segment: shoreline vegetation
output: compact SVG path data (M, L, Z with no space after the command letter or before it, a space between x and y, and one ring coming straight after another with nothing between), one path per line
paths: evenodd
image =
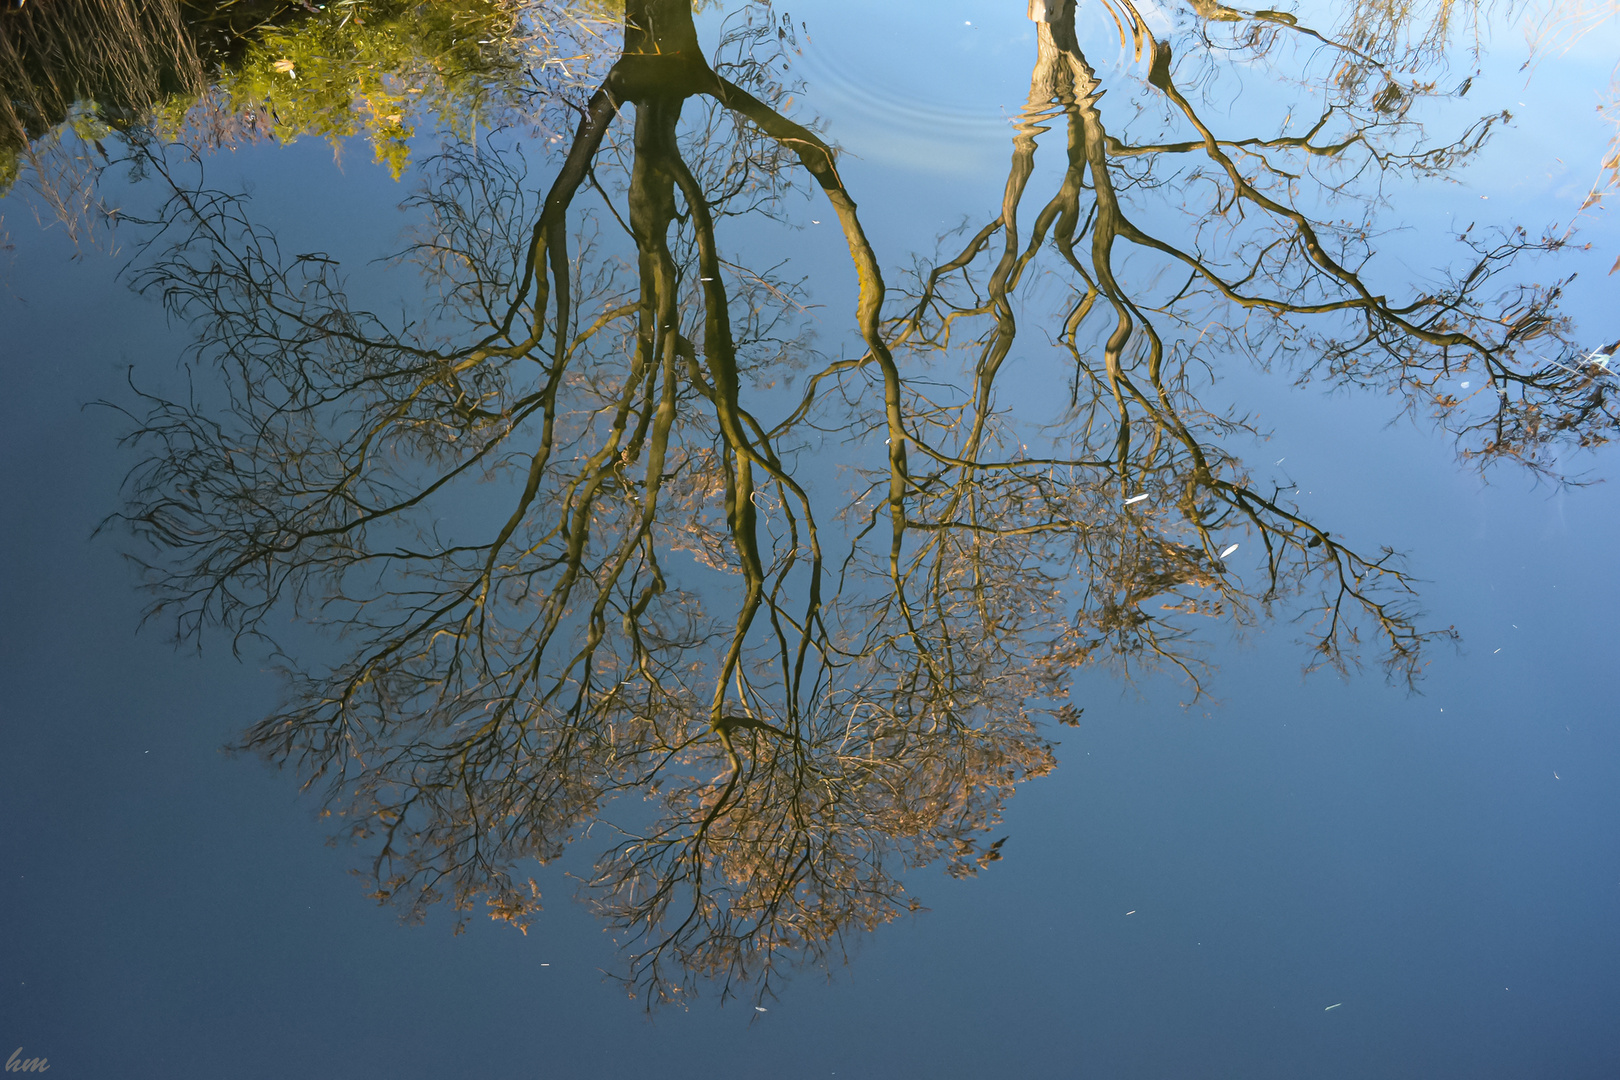
M92 224L97 208L92 175L108 155L103 142L111 136L181 142L206 150L270 138L285 143L312 136L326 139L339 154L347 140L361 137L397 180L409 164L411 139L427 126L462 137L589 82L595 62L609 51L600 40L617 24L607 5L586 1L544 6L518 0L337 0L327 3L280 0L32 0L16 7L14 0L0 11L0 194L29 182L56 217L74 233Z
M397 180L410 162L410 140L425 127L439 127L464 140L501 117L528 112L538 97L587 97L611 58L623 21L623 0L213 0L0 0L0 198L28 173L53 214L74 231L94 206L92 155L109 135L129 132L209 149L269 138L285 143L311 136L325 138L339 155L346 140L361 137ZM1478 0L1422 4L1361 0L1346 6L1336 37L1378 62L1425 64L1464 40L1477 57L1486 10ZM1530 45L1529 69L1559 58L1620 14L1620 0L1538 0L1508 9ZM1620 189L1620 67L1618 63L1607 87L1595 90L1596 107L1616 130L1598 165L1583 213ZM1191 12L1208 25L1249 21L1252 14L1211 0L1191 0ZM1281 26L1298 20L1285 12L1259 12ZM714 6L716 0L695 0L696 11Z

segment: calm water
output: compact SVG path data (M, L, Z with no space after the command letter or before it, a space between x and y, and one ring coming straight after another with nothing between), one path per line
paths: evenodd
M1620 1068L1620 746L1613 701L1616 375L1615 68L1620 26L1604 9L1316 5L1280 13L1200 4L814 3L634 3L628 32L615 8L356 1L304 7L37 0L0 13L4 493L0 1052L72 1076L1606 1077Z

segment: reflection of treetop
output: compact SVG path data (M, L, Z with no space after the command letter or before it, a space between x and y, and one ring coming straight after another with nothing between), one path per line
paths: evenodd
M1248 475L1223 442L1246 428L1194 399L1191 369L1225 346L1312 351L1344 378L1423 393L1431 372L1467 362L1501 375L1525 401L1563 401L1512 366L1516 323L1490 313L1479 290L1517 242L1453 286L1398 307L1362 283L1366 246L1308 209L1309 170L1278 183L1284 156L1376 159L1332 183L1342 199L1380 168L1442 168L1405 125L1338 104L1306 137L1218 139L1177 87L1169 47L1140 27L1153 91L1196 135L1184 142L1127 143L1103 125L1098 80L1075 43L1072 8L1049 12L1001 212L953 257L923 268L913 287L891 298L831 146L786 115L778 73L792 28L760 5L704 60L687 0L632 0L622 48L537 193L522 141L505 136L450 146L415 201L428 224L405 258L424 269L432 300L393 321L351 304L338 265L322 252L286 256L242 199L192 183L156 148L150 166L174 185L138 277L199 330L198 358L217 375L185 403L150 399L125 520L152 545L158 603L190 638L212 623L260 635L283 605L342 633L338 663L298 666L287 706L249 731L245 745L304 771L374 850L377 893L418 913L440 898L525 925L539 908L538 889L511 876L521 858L555 859L593 821L614 834L582 890L625 939L631 984L656 1000L706 977L761 986L782 961L827 958L846 937L912 908L900 872L940 860L965 875L1001 856L987 837L1015 785L1054 763L1038 717L1076 722L1066 679L1086 661L1168 666L1200 679L1198 626L1291 603L1319 663L1350 666L1369 648L1403 678L1422 664L1408 585L1389 553L1363 556ZM817 355L798 284L726 258L721 237L733 215L782 218L809 191L833 206L856 272L858 349L835 361ZM1068 131L1068 171L1026 236L1017 222L1042 124L1062 120ZM1040 428L997 405L1013 373L1063 386L1069 407ZM1198 178L1212 193L1169 243L1138 208ZM1047 360L1015 357L1019 314L1056 295ZM1258 588L1223 561L1248 537ZM1053 263L1041 293L1024 284L1036 259ZM794 403L777 386L792 373L804 378ZM1464 158L1483 129L1444 151Z

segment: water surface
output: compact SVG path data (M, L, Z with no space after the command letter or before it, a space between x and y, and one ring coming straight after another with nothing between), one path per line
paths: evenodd
M1603 680L1612 643L1614 258L1608 100L1616 27L1563 10L914 5L633 5L631 12L473 4L137 8L41 2L3 13L9 92L6 297L5 1039L68 1075L509 1074L1454 1076L1603 1075L1613 1060L1616 742Z

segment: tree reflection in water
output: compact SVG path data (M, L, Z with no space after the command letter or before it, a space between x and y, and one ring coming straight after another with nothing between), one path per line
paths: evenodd
M1178 86L1171 51L1122 3L1117 15L1149 63L1147 82L1186 139L1137 144L1109 132L1068 5L1040 11L1040 53L1000 215L892 298L828 143L785 116L775 75L791 26L758 15L705 61L686 0L632 0L621 54L590 101L540 202L519 148L458 144L442 154L416 204L430 223L407 257L424 269L435 307L394 322L350 304L337 264L321 253L286 256L240 198L184 182L157 151L150 166L175 185L136 277L199 331L198 355L229 393L147 403L124 521L149 545L158 605L189 639L213 624L254 636L287 608L339 634L342 660L329 668L293 660L287 705L246 733L243 746L300 772L372 854L376 894L419 916L438 900L527 926L541 903L520 862L555 860L582 835L610 836L580 891L624 944L626 984L652 1004L710 980L763 995L784 967L840 953L850 937L915 908L902 874L929 863L971 875L1001 854L990 833L1015 786L1054 765L1042 718L1076 723L1066 680L1087 661L1169 664L1199 684L1200 623L1250 619L1284 598L1307 619L1316 660L1344 667L1373 652L1403 679L1422 663L1410 585L1390 553L1360 554L1248 476L1227 442L1247 425L1199 406L1195 367L1236 351L1309 356L1338 379L1393 386L1455 427L1470 453L1531 459L1551 438L1600 439L1611 424L1606 382L1576 366L1522 368L1518 348L1559 331L1555 289L1484 290L1528 239L1508 236L1447 285L1398 304L1365 283L1371 226L1328 224L1312 199L1374 202L1379 171L1438 172L1466 158L1489 127L1429 150L1382 90L1348 89L1302 137L1217 139ZM732 216L782 216L801 179L838 214L858 282L859 356L818 360L794 283L725 258L717 224ZM1043 259L1070 282L1049 331L1068 370L1069 409L1040 430L999 410L1032 266ZM1040 129L1068 125L1068 171L1026 235L1018 224ZM1488 420L1460 420L1433 380L1470 364L1502 391ZM827 433L886 447L875 471L849 452L847 493L814 446ZM1165 203L1174 191L1192 222L1170 242L1136 223L1134 204ZM1255 587L1222 562L1235 536L1258 540L1265 566ZM765 385L796 367L810 376L795 407ZM1264 24L1248 45L1261 55L1299 28L1237 14ZM1336 172L1324 182L1296 163L1314 157Z

